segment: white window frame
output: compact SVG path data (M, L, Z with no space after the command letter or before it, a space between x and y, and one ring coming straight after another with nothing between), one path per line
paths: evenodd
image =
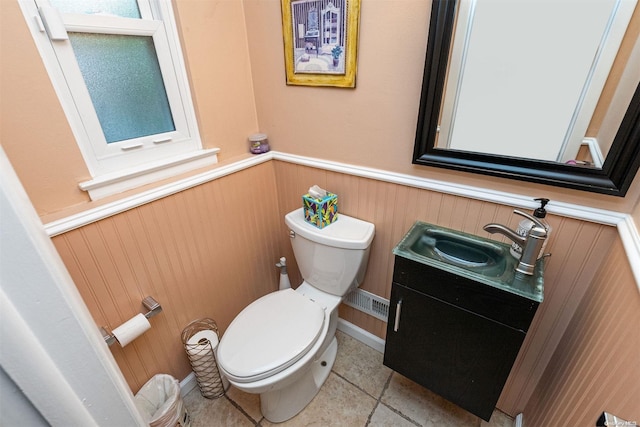
M23 12L84 159L93 179L79 184L94 200L201 167L217 163L218 148L203 150L200 138L185 66L172 7L170 0L137 0L140 11L141 19L127 18L105 15L90 15L61 13L50 5L48 0L19 0ZM154 43L175 127L175 131L116 142L107 143L70 42L66 37L66 32L78 32L151 36Z

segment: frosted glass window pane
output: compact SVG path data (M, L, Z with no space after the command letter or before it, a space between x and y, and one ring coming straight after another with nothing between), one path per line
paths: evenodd
M116 15L116 16L132 18L141 18L136 0L50 0L51 5L64 13L95 14Z
M176 130L174 124L152 38L145 36L136 36L78 33L68 33L81 71L108 143Z

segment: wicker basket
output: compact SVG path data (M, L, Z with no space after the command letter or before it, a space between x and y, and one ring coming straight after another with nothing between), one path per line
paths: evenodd
M219 341L219 335L217 325L213 319L203 318L191 322L182 332L182 341L198 383L202 396L211 399L219 398L225 394L225 388L217 364L215 356L215 350ZM202 331L209 331L214 333L218 339L212 344L210 340L205 338L199 339L197 343L189 342L193 336Z

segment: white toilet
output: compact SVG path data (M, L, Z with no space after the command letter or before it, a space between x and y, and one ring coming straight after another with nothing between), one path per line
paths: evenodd
M320 230L305 222L302 208L285 215L285 222L288 226L294 253L304 281L296 290L288 289L277 291L264 296L247 306L228 327L217 348L218 367L234 386L246 392L260 394L262 415L271 422L283 422L298 414L315 396L328 376L335 361L337 350L336 332L339 305L343 297L361 284L366 270L370 248L375 232L373 224L341 214L336 222Z

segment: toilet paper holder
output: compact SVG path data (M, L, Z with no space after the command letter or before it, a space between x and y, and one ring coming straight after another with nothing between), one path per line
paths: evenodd
M152 296L146 296L142 301L142 305L149 311L143 315L148 319L158 314L163 310L161 306ZM117 341L113 334L108 333L105 327L100 328L104 341L110 346Z

